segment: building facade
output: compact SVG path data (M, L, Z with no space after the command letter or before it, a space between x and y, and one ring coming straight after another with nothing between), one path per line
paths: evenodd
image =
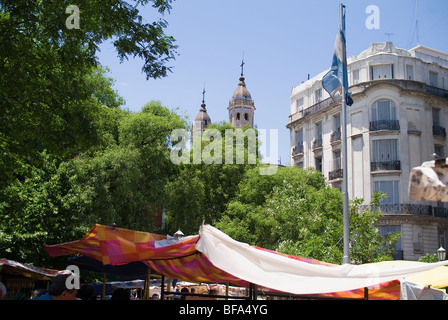
M448 232L448 205L441 203L411 201L408 194L409 176L412 168L432 159L433 153L440 157L446 157L447 141L445 128L448 121L448 54L422 46L407 50L395 47L391 42L371 44L367 50L358 55L347 59L349 87L354 102L352 106L347 106L347 134L348 192L350 198L363 198L366 204L370 203L374 191L382 191L388 195L380 204L384 215L377 225L381 233L401 232L401 239L397 246L397 259L414 260L427 253L435 253L440 246L447 248ZM291 165L303 168L313 167L320 171L333 187L340 188L343 174L341 156L341 104L335 103L322 86L321 81L325 71L293 88L290 99L291 109L287 126L290 130Z

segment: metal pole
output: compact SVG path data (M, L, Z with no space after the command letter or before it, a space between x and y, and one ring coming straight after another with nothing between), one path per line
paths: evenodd
M103 281L102 296L102 300L105 300L106 290L106 273L103 273Z
M344 247L343 264L350 264L349 251L349 217L348 186L348 164L347 157L348 159L347 150L347 127L346 104L346 94L347 89L345 86L345 78L346 72L344 72L342 87L342 120L343 124L342 135L342 151L343 157L342 161L343 173L343 183L342 187L343 199L343 228L344 235L343 237ZM345 7L341 2L340 7L340 26L345 38L345 18L344 11ZM343 54L343 65L345 69L347 65L345 44L344 43Z
M165 293L164 295L165 287L165 277L163 274L161 277L161 296L160 300L164 300L165 298Z

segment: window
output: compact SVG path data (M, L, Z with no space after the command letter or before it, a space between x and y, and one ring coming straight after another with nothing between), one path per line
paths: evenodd
M443 145L435 145L435 153L439 159L445 158L444 147Z
M322 133L322 123L320 122L315 124L315 138L313 142L313 147L312 145L313 150L315 149L322 148L323 144Z
M394 68L393 64L385 64L383 65L379 65L371 66L371 80L389 79L393 79L394 77Z
M399 182L397 181L378 181L374 183L375 192L376 191L380 191L385 193L386 197L381 201L381 205L386 205L399 204Z
M301 130L296 131L296 145L298 146L302 146L303 144L303 129L299 129Z
M430 86L432 86L437 87L438 85L438 74L435 72L430 71L429 74L429 82Z
M321 101L322 97L322 89L319 89L315 91L315 102L317 103Z
M353 72L353 84L358 84L359 82L359 69L355 70Z
M383 226L378 226L379 235L383 237L386 236L396 233L401 233L401 226L397 225L387 225ZM393 259L396 260L403 260L403 251L401 241L401 236L397 242L396 242L394 246Z
M394 102L393 102L389 100L380 100L375 103L372 107L372 121L391 120L396 120L396 108Z
M433 130L433 135L437 137L446 138L447 134L446 133L446 129L442 126L441 125L441 116L440 118L441 110L439 109L433 108L432 110Z
M334 170L343 168L342 167L341 160L341 151L339 150L335 150L333 153L333 157L334 161L333 164L333 168Z
M318 122L320 123L316 123L316 139L322 139L322 122Z
M245 113L244 116L244 120L247 121L248 121L249 117L248 118L248 113Z
M392 170L401 170L401 164L399 159L398 146L398 140L394 139L385 139L383 140L376 140L372 141L372 147L371 158L372 156L371 165L371 171L373 172L377 171Z
M240 119L240 113L237 113L236 118L237 121L241 120Z
M341 130L341 121L340 114L334 116L334 131L336 132L340 132Z
M406 79L409 80L414 80L414 76L413 65L406 65Z
M382 162L397 161L399 160L398 151L398 140L394 139L385 139L383 140L376 140L372 141L373 150L372 155L372 162Z
M333 152L333 159L330 164L329 178L329 182L330 181L343 178L343 173L341 159L341 150L337 150Z
M320 157L316 157L315 160L315 169L318 171L322 172L322 158Z
M440 109L437 109L433 108L432 111L433 122L433 126L439 126L440 124Z
M303 98L299 99L296 102L296 112L303 112Z

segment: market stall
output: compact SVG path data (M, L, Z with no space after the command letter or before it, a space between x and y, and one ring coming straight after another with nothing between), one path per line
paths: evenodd
M201 226L199 234L178 239L170 237L100 225L95 225L89 233L81 240L57 245L49 245L45 247L50 256L70 255L79 253L96 259L107 265L120 265L137 261L141 261L161 275L171 278L188 281L216 283L229 283L241 287L248 287L252 285L297 295L328 294L374 287L448 264L448 261L419 265L409 265L390 268L380 268L374 265L334 265L302 258L283 255L236 241L210 225Z
M7 290L7 299L15 299L19 300L24 299L29 299L37 281L46 282L44 281L50 282L60 271L33 266L29 264L22 263L4 258L0 258L0 280L5 286Z

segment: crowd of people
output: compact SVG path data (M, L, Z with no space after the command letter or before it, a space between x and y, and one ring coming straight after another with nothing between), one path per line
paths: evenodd
M69 289L67 286L67 280L70 274L58 274L51 283L48 290L44 289L37 289L32 292L31 296L27 297L23 293L20 298L15 297L15 300L91 300L97 300L94 287L90 284L83 284L77 289ZM110 300L130 300L131 296L130 291L123 288L116 288L111 295ZM7 289L5 285L0 282L0 300L7 300Z

